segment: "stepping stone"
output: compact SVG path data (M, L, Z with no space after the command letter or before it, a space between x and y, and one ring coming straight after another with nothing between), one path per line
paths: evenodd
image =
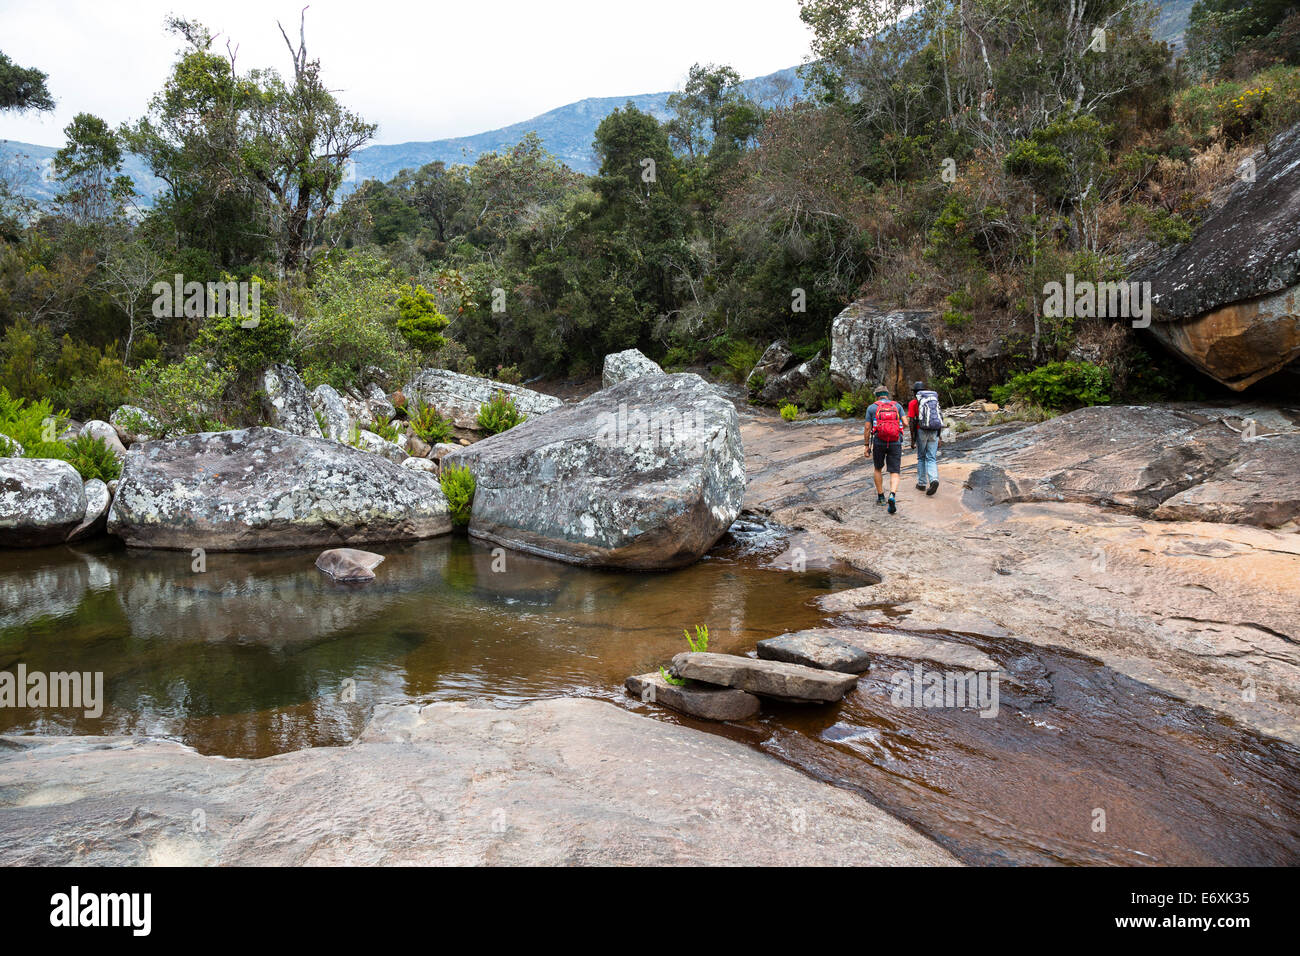
M695 684L677 686L667 682L658 671L630 677L624 683L629 695L644 702L656 703L697 718L720 721L744 720L758 714L760 699L742 690Z
M757 654L760 659L786 662L820 669L860 675L870 667L870 658L866 651L846 643L821 630L808 630L789 633L760 641L757 645Z
M673 658L672 671L677 676L784 700L826 702L837 701L856 686L858 676L822 670L797 664L712 653L683 652Z

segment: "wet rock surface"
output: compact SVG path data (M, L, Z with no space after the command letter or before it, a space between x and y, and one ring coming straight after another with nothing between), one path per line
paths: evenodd
M815 780L742 744L638 716L599 701L566 699L541 701L513 710L455 704L380 708L358 742L344 748L316 748L258 760L206 758L176 743L137 738L59 737L0 737L0 863L7 865L314 865L435 864L568 865L717 864L953 865L950 853L856 795ZM195 833L194 812L202 810L205 828Z
M273 428L260 428L201 434L135 445L127 457L108 519L108 531L134 547L224 550L247 550L419 539L447 533L452 529L444 497L436 477L405 469L381 457L325 439L295 436Z
M831 702L839 700L856 685L857 676L774 660L760 660L727 654L684 652L673 657L671 671L676 676L786 701L813 702Z
M477 482L469 531L473 535L507 547L578 564L626 568L673 568L694 562L716 543L739 513L744 489L744 464L736 409L695 374L637 377L443 457L442 464L469 467Z
M782 635L758 642L756 652L760 659L780 661L823 669L855 674L861 673L870 668L870 656L863 650L841 640L836 632L829 630L809 630Z
M758 697L740 690L688 683L684 686L672 684L656 672L629 677L624 684L629 695L644 703L654 703L700 719L720 721L736 721L749 719L759 712L760 704Z

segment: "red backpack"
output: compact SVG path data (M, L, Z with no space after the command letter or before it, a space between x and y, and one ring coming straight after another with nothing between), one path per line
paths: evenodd
M891 400L878 405L873 434L882 441L890 443L902 440L902 426L897 404Z

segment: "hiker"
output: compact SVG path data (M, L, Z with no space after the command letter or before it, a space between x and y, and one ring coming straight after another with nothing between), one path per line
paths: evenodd
M916 489L925 491L928 496L934 496L939 486L937 459L941 432L944 426L938 393L927 389L924 382L918 381L913 384L914 397L909 404L907 413L910 424L912 445L917 450L917 476Z
M864 456L869 455L873 458L877 505L888 505L889 514L897 512L896 496L901 470L902 442L906 418L902 405L890 399L888 389L881 386L874 393L876 401L867 408L864 432ZM890 478L890 489L887 503L884 491L882 470L887 468Z

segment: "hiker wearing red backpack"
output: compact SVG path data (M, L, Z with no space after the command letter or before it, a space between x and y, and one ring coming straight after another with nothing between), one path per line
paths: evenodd
M875 390L876 401L867 409L864 431L864 454L872 456L874 467L874 476L878 505L887 505L890 514L897 513L896 494L900 479L903 435L906 421L906 416L901 405L890 399L888 389L881 387ZM887 468L890 478L890 488L887 502L884 491L882 471Z

